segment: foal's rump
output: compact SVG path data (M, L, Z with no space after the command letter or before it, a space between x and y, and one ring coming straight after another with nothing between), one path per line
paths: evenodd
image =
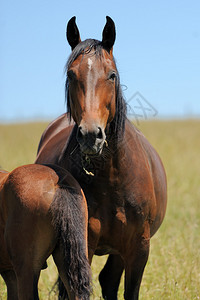
M48 256L49 256L55 247L56 243L56 236L51 221L50 207L51 207L57 187L58 177L54 171L44 166L26 165L17 168L10 173L4 185L2 192L2 201L4 209L4 214L5 230L4 234L6 243L13 265L31 264L35 270L40 270ZM24 256L23 262L19 261L22 252Z

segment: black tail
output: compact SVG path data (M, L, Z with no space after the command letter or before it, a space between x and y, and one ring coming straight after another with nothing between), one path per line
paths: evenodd
M70 188L64 186L57 189L54 199L51 206L51 210L53 218L53 224L56 229L58 234L58 238L63 246L64 256L64 263L66 271L66 275L68 280L69 285L78 297L85 300L89 298L91 291L90 285L91 279L91 275L90 266L88 260L86 256L86 248L87 246L85 238L85 227L87 220L84 212L85 208L82 195L78 194L75 189ZM62 293L62 299L68 299L66 295L65 297L61 282L59 285L59 289L60 297Z

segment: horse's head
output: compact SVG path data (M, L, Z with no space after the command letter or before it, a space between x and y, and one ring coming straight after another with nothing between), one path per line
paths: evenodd
M106 129L116 117L117 104L116 103L117 95L119 88L119 78L118 74L112 53L112 49L115 41L115 25L111 18L107 17L107 22L104 28L101 42L96 40L89 39L83 42L81 42L79 31L75 22L75 16L68 22L67 29L67 39L72 49L72 53L67 64L67 89L68 107L74 120L78 126L77 135L77 139L82 152L89 155L96 154L100 154L106 141Z

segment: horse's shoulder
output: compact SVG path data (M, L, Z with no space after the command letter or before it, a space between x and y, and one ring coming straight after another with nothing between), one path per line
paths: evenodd
M55 136L65 129L69 128L68 127L73 125L74 123L70 118L69 114L67 113L65 113L63 114L51 122L47 127L43 133L40 140L37 153L39 153L41 149L42 148L47 144L49 140L50 140Z
M52 124L52 128L49 124L49 128L47 128L46 133L44 132L39 145L38 150L36 161L36 163L55 163L58 158L63 150L66 144L74 126L73 122L69 122L65 120L61 119L63 120L57 120L62 122L60 124L55 121L56 122Z

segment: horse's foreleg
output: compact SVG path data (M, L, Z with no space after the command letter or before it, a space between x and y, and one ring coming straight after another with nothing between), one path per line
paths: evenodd
M124 299L129 300L137 300L139 297L139 291L142 278L145 266L147 262L149 253L149 248L150 240L149 235L144 235L133 242L133 249L131 254L130 250L128 254L124 259L125 263L125 288Z
M18 300L17 283L17 281L15 273L13 270L9 270L1 272L1 275L5 282L7 287L7 300Z
M109 256L106 263L99 276L99 280L102 290L102 294L104 298L104 299L111 300L116 300L117 298L118 287L119 287L121 276L123 272L124 267L124 263L120 255L109 255Z

